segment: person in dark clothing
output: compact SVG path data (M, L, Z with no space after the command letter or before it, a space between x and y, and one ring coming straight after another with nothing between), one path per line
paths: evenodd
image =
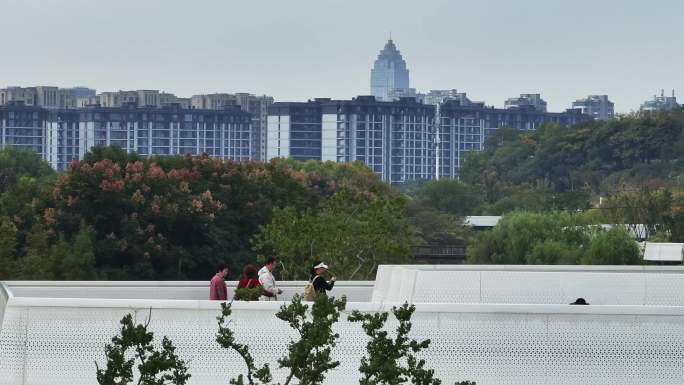
M333 289L334 285L336 281L336 277L333 276L330 281L326 281L322 275L327 271L328 267L325 263L318 261L311 269L311 275L310 279L316 293L324 293Z
M260 285L259 280L257 276L257 270L255 266L251 264L249 264L244 267L243 272L243 277L239 281L237 287L238 289L245 288L252 288L256 287Z
M574 302L569 305L589 305L584 298L577 298Z

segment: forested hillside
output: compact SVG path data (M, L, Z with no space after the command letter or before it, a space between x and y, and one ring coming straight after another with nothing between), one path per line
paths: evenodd
M627 185L633 186L650 185L654 186L679 185L684 175L684 111L678 110L673 112L624 117L608 121L595 121L572 127L562 127L555 125L547 125L537 131L523 131L507 129L499 130L486 140L484 152L471 154L467 159L462 170L462 181L469 184L486 186L491 178L501 185L535 185L541 182L547 182L554 192L582 191L595 194L610 193Z

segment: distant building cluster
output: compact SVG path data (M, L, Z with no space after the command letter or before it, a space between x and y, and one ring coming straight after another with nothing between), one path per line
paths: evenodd
M81 159L86 152L94 146L116 145L127 151L147 155L205 154L226 159L245 160L255 159L253 142L252 115L236 107L220 110L183 109L178 105L160 108L146 107L141 108L130 105L115 108L96 106L81 108L50 110L34 106L27 106L20 103L13 103L0 107L0 145L29 149L38 153L57 170L65 170L71 161Z
M201 94L183 97L157 90L123 90L99 93L87 87L60 88L48 86L26 87L8 87L0 90L0 146L15 146L34 150L59 171L65 169L71 161L80 159L94 145L117 145L126 150L144 155L207 154L225 159L246 160L266 160L278 157L339 162L362 161L388 182L397 183L420 179L456 178L467 153L482 150L487 137L500 128L535 130L548 122L568 126L592 120L607 120L614 117L614 105L606 95L592 95L576 100L564 112L547 112L547 103L539 93L527 93L504 100L504 108L495 108L469 99L466 94L455 89L431 90L423 94L410 87L408 64L390 38L378 55L370 74L370 96L359 96L350 100L318 98L304 102L274 102L274 97L240 93ZM640 112L667 111L680 107L673 92L669 97L662 93L641 104Z
M362 161L368 165L386 181L396 184L413 180L457 177L459 168L467 152L482 150L486 136L498 128L505 127L533 130L546 123L572 125L592 119L576 110L563 113L548 113L529 108L498 109L484 106L484 103L474 103L453 94L454 98L435 98L435 104L422 103L413 98L408 97L393 101L382 101L373 96L360 96L351 100L314 99L307 102L276 102L269 108L267 150L267 158L289 157L299 160L316 160L342 162Z
M61 88L50 86L40 86L36 87L8 87L0 90L0 105L5 105L11 102L20 102L27 106L43 107L47 109L74 108L78 107L79 100L95 96L95 90L84 87Z
M414 97L428 104L438 104L433 100L453 96L446 94L456 90L433 90L426 94L421 93L410 87L409 71L403 57L391 38L380 52L371 70L371 94L381 101L391 101L406 97ZM614 117L614 104L609 100L607 95L590 95L585 98L576 100L572 104L571 109L578 109L582 113L599 120L606 120ZM546 112L547 104L542 98L540 94L521 94L520 96L507 99L504 103L504 108L532 108L541 112ZM654 95L653 99L644 102L640 107L640 111L668 111L682 106L677 102L673 91L671 96L665 96L662 90L660 96ZM465 98L465 94L459 94L461 98Z
M143 90L104 92L97 94L95 90L81 87L72 88L40 87L10 87L0 90L0 146L8 145L31 149L37 152L56 169L64 170L71 161L79 159L92 147L98 145L117 145L126 150L144 155L206 154L227 159L244 160L264 160L266 147L266 125L268 108L274 101L272 97L243 93L194 95L190 98L181 98L174 95L156 90Z
M674 90L672 90L671 96L665 96L664 92L661 88L661 92L660 96L654 95L652 100L645 101L640 107L640 111L644 112L659 111L670 111L677 108L682 106L677 102Z
M431 179L434 173L434 147L433 143L434 107L417 102L414 98L405 98L391 102L378 101L374 96L361 96L351 100L317 99L302 103L275 103L270 108L268 124L267 158L290 157L299 160L316 160L340 162L363 161L385 180L394 183L417 179Z

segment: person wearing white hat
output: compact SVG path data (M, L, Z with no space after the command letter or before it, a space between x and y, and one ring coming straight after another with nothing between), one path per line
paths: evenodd
M327 271L328 267L324 262L320 261L314 264L311 270L311 277L310 279L316 293L324 293L328 291L332 290L336 281L336 277L333 276L330 281L326 281L322 275Z

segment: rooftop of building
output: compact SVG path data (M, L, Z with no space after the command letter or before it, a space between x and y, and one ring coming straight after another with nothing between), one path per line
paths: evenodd
M185 108L179 103L173 103L157 106L139 106L134 102L124 103L120 106L109 107L98 104L92 104L81 107L57 109L47 109L41 106L27 105L22 101L11 101L6 104L0 106L0 111L21 110L49 112L69 113L88 112L119 112L123 113L160 112L165 112L169 113L174 112L197 113L208 114L221 114L230 113L235 115L252 116L249 112L245 111L236 105L227 105L220 109Z
M393 40L390 38L386 43L383 48L380 52L377 60L403 61L401 53L397 48Z
M368 95L361 95L350 99L344 100L340 99L324 98L314 98L307 101L287 102L275 102L269 107L274 111L278 111L282 108L311 107L342 106L368 106L391 107L401 106L402 107L415 107L427 109L434 109L433 105L425 104L419 101L414 97L402 97L394 101L386 101L380 100L374 96Z

